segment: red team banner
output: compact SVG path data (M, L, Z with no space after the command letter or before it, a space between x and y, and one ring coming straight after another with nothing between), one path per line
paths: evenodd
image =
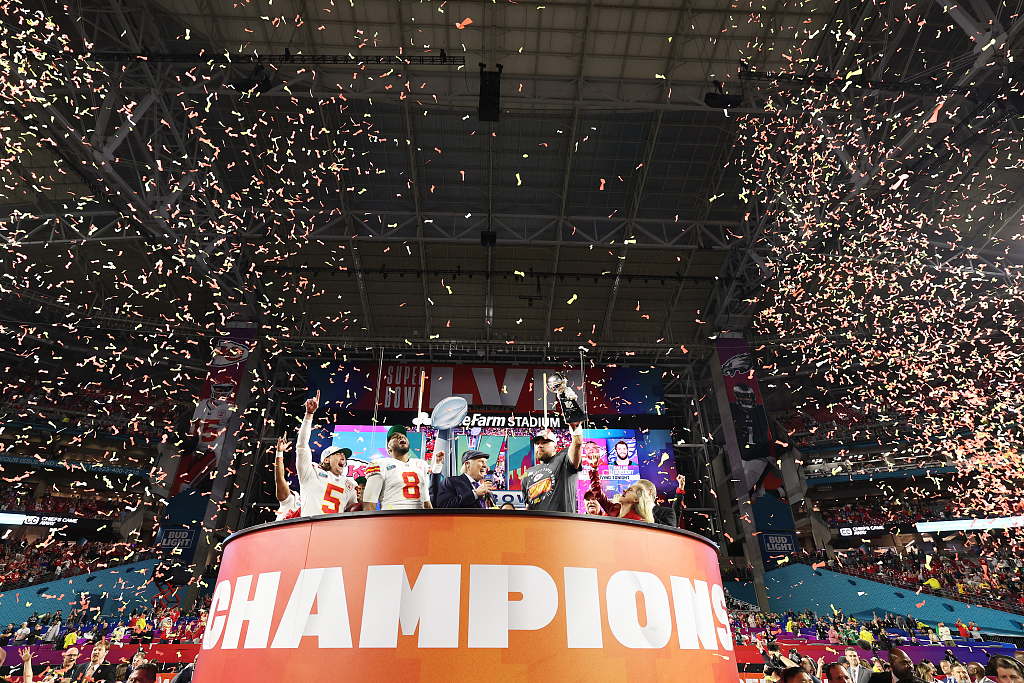
M235 412L239 387L244 376L247 361L254 344L255 329L239 328L217 339L208 368L208 374L201 390L191 423L192 432L198 437L198 443L193 454L180 462L171 491L172 495L203 477L213 475L217 470L226 468L230 463L231 453L225 453L223 448L225 437Z
M542 513L464 511L402 511L300 519L245 530L227 540L195 676L196 683L248 683L259 680L441 682L484 679L491 683L530 681L739 681L715 546L688 532L611 519Z

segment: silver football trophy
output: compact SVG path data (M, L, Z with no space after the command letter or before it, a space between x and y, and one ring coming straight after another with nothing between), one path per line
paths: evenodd
M562 373L553 373L547 377L548 389L556 394L562 410L563 418L568 424L580 423L585 421L587 416L577 400L577 396L568 383L567 377Z

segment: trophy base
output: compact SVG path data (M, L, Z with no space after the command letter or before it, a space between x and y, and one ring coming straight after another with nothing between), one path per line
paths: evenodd
M559 394L559 403L561 407L563 418L568 424L580 423L585 421L587 417L585 412L576 400L568 399Z

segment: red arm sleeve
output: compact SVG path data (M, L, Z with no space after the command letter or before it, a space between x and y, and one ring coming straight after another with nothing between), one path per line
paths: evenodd
M591 487L591 491L595 493L595 498L606 514L612 514L611 510L614 506L604 493L599 480L599 476L596 468L590 469Z

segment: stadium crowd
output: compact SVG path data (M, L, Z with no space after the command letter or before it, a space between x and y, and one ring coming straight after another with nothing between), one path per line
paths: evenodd
M930 627L910 616L888 614L868 620L859 620L838 610L833 615L821 616L809 610L800 613L770 614L744 609L730 600L730 624L737 645L754 644L763 659L765 680L787 683L881 683L931 681L946 681L950 683L1021 683L1024 679L1024 669L1018 660L1004 654L986 655L981 648L969 650L985 661L960 661L952 650L984 640L976 624L958 619L952 626L942 622ZM922 656L914 662L906 651L923 652L916 648L934 646L934 660ZM835 657L819 656L817 660L801 654L798 644L808 652L820 652L823 644L827 653L835 653ZM862 655L861 651L871 651L870 659Z
M949 503L928 505L907 503L885 507L878 505L872 505L867 501L859 501L857 505L850 503L840 506L823 508L819 512L831 528L843 526L874 524L913 524L918 522L951 519L952 507Z
M28 421L46 420L59 422L64 427L122 435L140 435L152 438L158 437L185 407L168 399L138 392L124 392L123 387L85 386L67 392L44 387L40 376L26 373L7 367L4 380L0 387L0 414L7 418Z
M168 669L174 672L184 667L179 663L162 664L156 661L148 662L142 646L153 644L195 644L201 641L207 618L210 600L209 595L186 614L174 607L162 609L149 608L137 609L126 615L99 615L83 609L74 609L65 617L61 611L40 615L36 613L20 625L10 624L0 633L0 647L16 646L23 664L6 667L8 676L23 676L23 683L60 683L66 680L100 683L155 683L158 672ZM112 647L141 646L128 661L106 662ZM48 654L52 650L64 651L60 666L32 666L33 658ZM0 649L0 669L4 668L4 650ZM78 660L88 647L89 654L83 662ZM190 674L191 667L186 665L185 669Z
M861 548L847 553L836 553L835 558L829 558L822 549L815 554L800 552L790 556L791 561L820 566L831 570L911 590L969 602L1024 615L1024 564L1019 557L1009 552L983 557L973 557L965 553L926 553L916 548L888 549L870 554Z
M26 586L82 574L158 557L158 552L153 548L146 548L134 543L120 542L56 542L51 537L40 543L33 543L23 540L0 540L0 593Z
M125 501L82 496L46 495L36 498L30 490L14 486L0 487L0 511L73 516L85 518L108 518L115 519L131 512Z

